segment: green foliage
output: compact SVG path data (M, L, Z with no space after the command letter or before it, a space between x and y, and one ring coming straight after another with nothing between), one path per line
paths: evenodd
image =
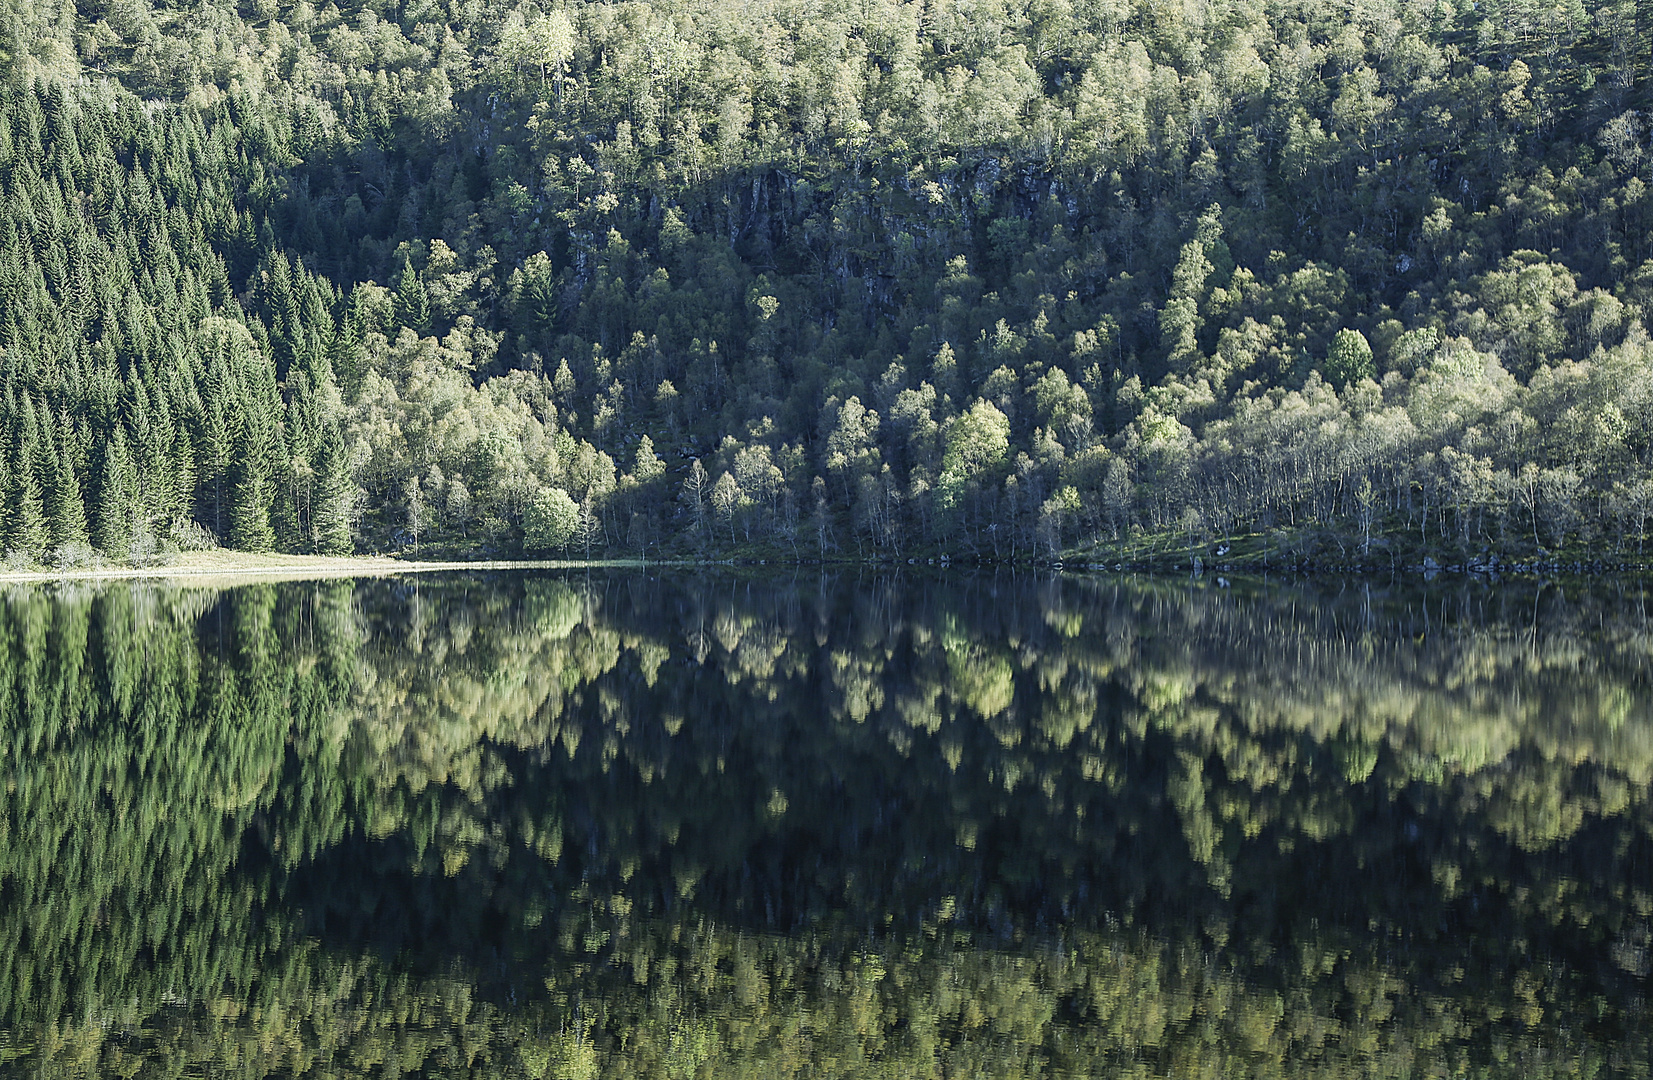
M410 329L419 334L427 333L430 328L431 314L427 291L419 273L415 270L409 257L404 262L398 277L398 284L394 314L397 323Z
M44 1076L345 1076L393 1060L403 1076L991 1076L1115 1073L1343 1077L1410 1074L1446 1062L1465 1075L1644 1075L1653 717L1641 688L1651 656L1639 596L1471 587L1395 594L964 576L752 581L586 573L576 578L495 576L178 590L133 583L12 588L0 601L0 738L13 765L0 792L0 1048L8 1071Z
M116 554L127 552L133 538L138 510L138 478L128 449L124 426L117 425L104 446L102 475L99 487L96 541L105 552Z
M1350 383L1372 378L1375 374L1372 349L1365 336L1358 331L1343 329L1336 334L1327 355L1324 370L1328 380L1335 389L1341 390Z
M1648 520L1627 496L1653 469L1646 368L1653 289L1653 166L1637 91L1653 74L1634 4L1284 5L1218 0L1191 14L1149 0L1015 1L923 12L857 0L539 5L252 3L230 8L100 2L7 8L0 47L0 421L8 434L6 548L26 561L89 536L114 554L203 529L221 543L302 551L422 544L507 554L542 489L572 492L586 550L699 550L743 544L887 554L933 547L1005 557L1142 530L1165 537L1197 517L1214 537L1288 525L1465 550L1609 542L1643 548ZM947 432L983 405L1003 415L1006 448L990 469L948 460ZM122 430L137 483L111 489L105 525L104 460ZM698 460L722 530L704 529L705 501L672 500ZM583 475L598 458L637 465L603 484Z
M942 469L967 478L999 466L1009 449L1009 422L1003 413L990 402L978 401L948 425L944 436L946 449Z
M320 456L315 515L315 545L317 553L337 555L348 554L353 550L352 525L356 510L356 490L351 480L342 438L336 427L329 426L323 436Z
M536 551L559 551L567 547L575 538L580 528L581 510L567 492L559 488L541 490L524 513L525 547Z

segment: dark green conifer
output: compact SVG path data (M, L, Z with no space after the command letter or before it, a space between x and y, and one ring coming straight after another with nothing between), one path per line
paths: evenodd
M265 281L264 291L269 314L278 372L285 373L294 360L299 332L298 302L295 295L292 269L285 255L278 253L270 258L264 273Z
M50 480L47 505L49 542L53 548L88 544L86 513L80 484L74 464L72 424L59 423L59 437L44 444L44 457Z
M8 555L17 555L31 562L38 561L44 555L49 539L42 489L32 461L39 451L28 443L29 429L20 430L14 446L10 472L13 481L7 499L11 512L5 547Z
M278 433L266 407L255 401L246 403L240 418L240 430L235 445L230 513L230 538L232 546L241 550L259 552L272 550L276 537L270 520L273 500L272 467L275 458Z
M213 533L221 539L225 537L232 492L233 478L230 473L234 442L229 420L229 410L222 388L214 387L207 392L197 433L195 460L199 462L203 518Z
M350 554L353 550L351 522L353 514L356 489L350 476L348 462L341 434L335 425L329 425L323 435L320 451L313 527L314 543L317 553L335 555Z
M120 556L128 550L133 535L138 503L138 482L123 425L117 424L106 441L96 517L96 539L99 547L110 556Z
M197 482L194 446L185 425L179 424L174 427L169 463L173 499L171 507L171 514L174 521L190 519L193 515Z
M0 450L0 556L5 553L12 523L14 508L12 500L13 488L13 475L9 453Z
M359 390L363 378L360 336L352 320L347 318L329 334L326 346L326 358L330 368L346 401L352 401Z
M398 284L395 312L398 322L422 335L429 330L431 316L427 292L421 277L412 265L411 258L406 257Z

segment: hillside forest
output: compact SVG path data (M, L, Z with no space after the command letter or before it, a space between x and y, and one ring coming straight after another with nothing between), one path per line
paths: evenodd
M1642 552L1653 511L1653 204L1649 106L1653 17L1629 0L631 0L609 3L544 0L3 0L0 34L0 551L11 566L150 559L177 550L735 555L787 558L1024 558L1153 542L1186 547L1266 535L1369 561L1403 552Z

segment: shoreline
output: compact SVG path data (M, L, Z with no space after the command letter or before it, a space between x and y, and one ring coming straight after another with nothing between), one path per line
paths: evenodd
M1439 577L1506 578L1604 577L1646 575L1651 568L1647 562L1618 559L1537 558L1507 559L1486 555L1453 561L1431 557L1396 559L1386 565L1376 562L1267 557L1255 551L1191 560L1186 552L1068 550L1059 557L1030 560L982 560L949 558L833 559L787 563L779 560L662 558L568 559L419 560L382 555L326 556L275 553L257 554L220 549L179 555L170 564L150 566L99 563L72 568L0 571L0 585L84 582L151 581L229 585L260 582L392 577L409 574L594 570L600 569L755 570L805 566L893 570L913 566L943 570L968 567L1017 567L1080 575L1210 576L1385 579L1419 576L1426 581Z
M459 571L489 571L562 570L598 567L643 566L639 560L498 560L474 561L410 560L386 556L320 556L217 551L184 555L168 565L140 567L116 564L96 565L59 570L0 571L0 584L135 580L177 580L234 578L239 581L356 578Z

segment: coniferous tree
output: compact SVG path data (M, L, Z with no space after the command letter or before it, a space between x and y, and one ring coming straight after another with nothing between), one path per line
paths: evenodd
M210 530L222 540L228 536L230 507L233 486L232 463L235 441L231 426L228 390L222 379L222 372L216 372L205 392L201 418L197 431L195 455L201 466L201 518Z
M414 268L410 257L404 259L396 294L395 317L400 324L422 334L430 329L431 314L427 291L421 276Z
M269 260L265 276L266 280L265 291L278 371L285 372L294 360L299 330L298 304L295 294L291 264L284 253L275 253Z
M49 491L48 516L50 544L55 549L87 544L89 540L84 502L74 462L71 426L66 422L59 425L59 437L55 445L48 444L46 448L47 470L52 479Z
M174 469L173 450L177 433L177 425L165 391L157 390L149 395L149 421L141 430L141 438L136 448L140 471L140 489L143 494L145 516L150 528L158 532L166 529L177 516L184 501L179 486L180 478Z
M12 485L8 501L11 508L10 526L6 539L7 554L15 554L31 562L38 561L46 551L49 535L42 490L34 462L35 450L24 441L25 436L20 432L14 447L11 468Z
M106 441L96 517L96 537L98 545L106 554L123 555L131 544L138 504L138 483L135 467L130 454L123 425L117 424Z
M15 510L13 503L13 475L10 451L0 450L0 556L4 555L7 549Z
M193 444L185 425L179 424L174 427L168 466L171 477L172 500L170 525L190 521L195 500L196 480L195 453Z
M242 418L240 436L236 441L234 476L229 512L230 539L233 546L241 550L257 552L269 551L274 547L275 533L271 523L272 489L271 459L275 451L276 435L274 427L262 410L255 407L247 410Z
M307 375L302 371L295 369L289 373L286 421L280 441L283 451L275 460L272 472L272 496L271 519L277 543L284 550L304 550L313 544L314 467L309 450Z
M357 319L348 313L329 334L326 347L327 359L346 401L353 400L360 387L363 376L360 332Z
M332 555L350 554L353 550L351 522L357 490L349 474L349 465L342 439L336 425L329 425L324 433L321 445L313 526L314 546L318 553Z

